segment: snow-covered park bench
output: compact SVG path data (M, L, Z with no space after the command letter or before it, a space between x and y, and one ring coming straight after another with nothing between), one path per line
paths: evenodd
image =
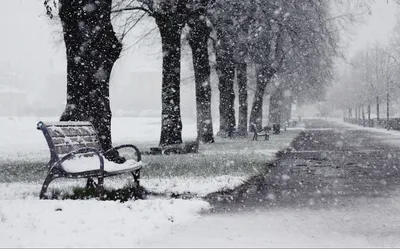
M121 174L128 173L133 175L135 187L139 187L140 170L143 166L141 159L141 153L137 147L131 144L122 145L111 149L117 151L123 148L129 148L133 149L134 159L130 159L121 164L114 163L104 158L104 154L110 151L103 152L101 149L98 136L94 128L90 122L54 122L50 123L38 122L37 129L41 130L47 142L50 152L50 160L48 164L48 174L43 184L40 194L40 199L47 198L46 192L49 185L52 181L58 178L87 178L87 187L94 186L102 193L104 178ZM98 183L94 183L93 178L98 178Z
M257 128L256 124L254 123L252 123L250 124L252 128L254 133L253 140L258 140L258 137L265 137L265 140L269 140L269 135L270 137L269 130L265 129L263 131L259 131Z

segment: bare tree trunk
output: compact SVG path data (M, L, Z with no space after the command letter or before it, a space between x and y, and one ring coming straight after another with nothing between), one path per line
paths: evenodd
M371 106L369 103L367 108L368 116L368 127L372 127L373 126L371 120Z
M283 101L281 113L282 113L282 121L289 121L291 117L291 108L292 100L291 96L284 96L283 94L282 98L283 97L282 101Z
M274 133L279 133L278 129L280 129L280 125L282 120L282 114L283 96L283 92L281 88L277 88L271 95L270 102L270 114L269 119L270 123L272 123L274 129Z
M220 94L219 110L220 114L220 129L219 134L224 137L230 137L236 126L235 112L234 105L235 96L234 89L235 66L234 57L234 48L232 42L231 35L220 27L217 31L218 39L218 43L216 47L216 56L217 72L219 80L219 84L218 86Z
M379 96L377 96L376 99L376 104L377 118L378 124L380 120L380 108L379 104L380 106L379 100Z
M358 107L355 108L356 113L356 117L355 115L356 118L356 122L358 123Z
M389 112L390 108L390 103L389 92L387 92L387 120L389 123L390 115L390 110Z
M62 23L67 59L67 104L63 113L60 118L61 121L91 121L99 135L101 146L104 151L112 148L111 129L111 111L109 97L109 82L112 69L121 52L122 46L116 37L111 22L111 0L60 0L60 16ZM86 6L92 6L89 12Z
M237 66L237 79L239 91L239 109L238 132L240 136L244 136L245 137L247 136L248 120L248 105L247 78L247 64L245 63L238 63Z
M364 128L365 126L365 113L364 106L361 107L362 111L362 122Z
M176 14L158 14L154 16L161 35L163 59L162 70L162 123L160 141L159 145L166 145L182 143L182 125L180 103L180 72L181 50L181 33L184 23L183 18Z
M199 15L194 17L188 23L190 28L189 39L188 39L192 50L194 71L196 88L196 98L197 120L197 135L199 140L205 143L214 143L213 128L211 110L211 98L210 71L208 45L208 40L211 30L207 25L206 20Z
M251 111L250 116L250 123L254 123L259 130L262 129L262 115L263 100L265 92L266 87L272 76L273 75L269 72L268 67L261 67L257 69L256 89L254 97ZM250 126L250 132L254 132L252 126Z

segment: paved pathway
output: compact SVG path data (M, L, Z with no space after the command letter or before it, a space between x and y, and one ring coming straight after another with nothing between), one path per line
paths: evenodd
M255 177L246 184L235 190L211 195L209 199L215 207L215 212L227 211L250 210L259 208L279 206L293 206L302 207L324 205L322 206L344 204L352 198L361 197L380 197L390 195L390 191L400 187L400 148L377 140L369 131L353 129L339 125L331 124L321 120L311 120L306 123L306 130L294 140L290 149L281 155L274 167L269 167L270 173Z

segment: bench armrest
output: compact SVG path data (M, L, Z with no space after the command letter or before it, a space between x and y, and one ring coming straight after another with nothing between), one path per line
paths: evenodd
M98 149L90 147L84 147L73 151L67 154L53 164L50 169L51 171L54 167L58 167L61 166L62 163L67 160L78 154L81 154L90 152L94 152L99 159L100 164L100 168L101 172L104 172L104 159L102 155L100 153Z
M134 149L137 155L137 161L140 162L141 160L141 153L140 151L135 145L131 144L123 144L125 145L121 145L110 149L105 152L106 153L110 152L108 151L113 151L113 150L117 151L123 148L130 148Z

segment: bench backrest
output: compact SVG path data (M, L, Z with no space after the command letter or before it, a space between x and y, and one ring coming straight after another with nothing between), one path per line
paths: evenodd
M85 147L91 147L100 150L100 145L99 141L98 136L94 128L90 122L51 122L45 123L40 121L37 125L37 129L40 129L43 133L45 137L50 150L51 156L50 160L54 162L58 160L63 156L77 149Z

